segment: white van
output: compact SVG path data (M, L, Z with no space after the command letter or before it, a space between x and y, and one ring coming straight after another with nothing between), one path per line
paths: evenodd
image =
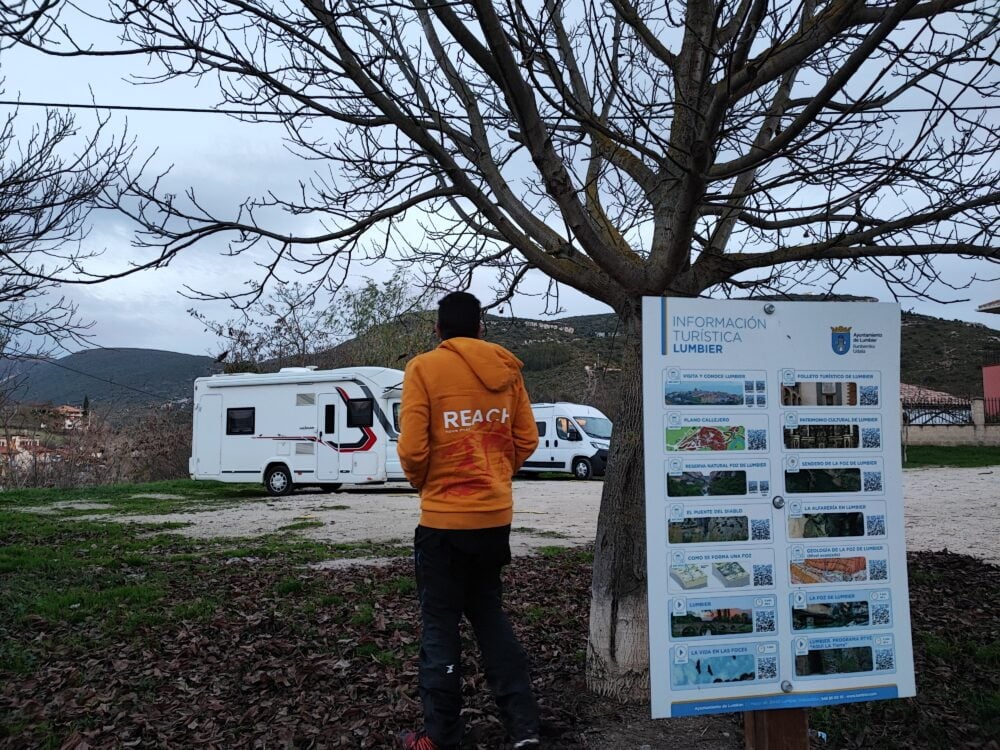
M295 367L268 374L240 373L197 378L194 385L193 441L189 469L191 479L230 482L261 481L271 495L285 495L298 486L311 485L334 491L344 483L363 484L403 478L397 455L399 405L403 371L388 368L362 367L327 370Z
M548 472L569 472L579 479L589 479L594 476L603 476L606 468L612 427L611 421L598 409L586 405L561 402L531 404L539 434L539 446L520 470L527 473Z

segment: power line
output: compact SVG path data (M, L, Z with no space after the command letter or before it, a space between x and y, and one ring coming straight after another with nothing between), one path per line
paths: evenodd
M254 116L269 115L286 117L291 116L306 116L306 113L284 113L277 111L265 111L184 107L147 106L143 105L92 104L43 102L10 100L0 100L0 106L31 107L55 109L113 110L118 111L147 112L178 113L215 114L246 116Z
M306 112L285 112L277 110L228 109L220 108L150 106L142 105L94 104L6 100L0 100L0 106L29 107L56 109L74 109L142 112L205 114L215 114L250 117L271 116L285 118L311 117L317 115ZM982 105L944 105L936 107L888 108L869 111L872 112L895 114L920 113L925 114L934 113L1000 110L1000 104L986 104ZM860 110L858 114L864 114L866 110Z

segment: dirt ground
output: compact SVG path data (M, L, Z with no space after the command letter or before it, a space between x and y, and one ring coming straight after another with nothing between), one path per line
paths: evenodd
M234 508L167 515L126 517L131 522L185 522L191 525L177 532L194 537L232 536L245 537L275 532L285 526L308 520L322 525L301 532L309 537L337 543L369 541L406 543L411 538L418 516L418 497L414 491L399 484L376 487L348 487L333 495L305 489L292 496L265 503L248 503ZM946 549L1000 565L1000 468L933 468L904 470L906 539L909 551ZM512 546L515 554L524 554L542 546L575 546L594 542L602 483L595 481L516 480Z

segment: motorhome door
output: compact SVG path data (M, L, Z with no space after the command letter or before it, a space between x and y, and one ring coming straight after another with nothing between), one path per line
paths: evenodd
M198 475L218 476L221 469L221 443L223 436L222 397L217 394L210 394L202 397L197 405L196 426L193 441L194 445L193 454L195 458L195 470Z
M318 481L325 482L338 482L341 478L340 454L338 448L340 439L338 425L339 412L344 408L343 400L338 393L322 393L317 395L318 419L317 417L318 442L316 456L316 476ZM345 468L350 469L349 463Z

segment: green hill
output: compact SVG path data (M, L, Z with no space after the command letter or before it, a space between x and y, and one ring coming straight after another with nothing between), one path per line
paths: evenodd
M962 396L981 396L983 392L982 369L983 364L1000 364L1000 331L980 324L956 320L946 320L904 311L902 319L902 348L901 365L903 382Z
M78 352L56 360L37 361L24 368L18 378L19 384L12 396L19 402L47 402L80 406L86 396L95 407L115 409L141 405L152 405L192 398L193 379L219 371L212 358L151 349L124 348L120 349L97 349Z

